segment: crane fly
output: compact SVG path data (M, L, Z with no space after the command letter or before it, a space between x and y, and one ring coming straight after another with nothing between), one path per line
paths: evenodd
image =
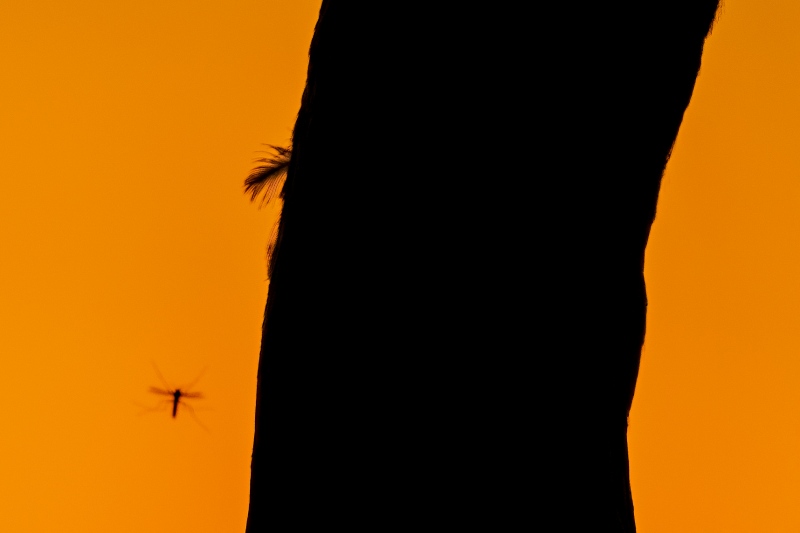
M189 405L181 401L181 398L203 398L202 393L185 392L179 388L173 390L171 389L165 390L154 387L150 387L150 392L157 394L164 395L172 397L172 416L174 419L177 415L178 405L182 403L186 407L192 409Z
M200 379L205 371L205 368L188 386L176 388L172 389L162 375L153 361L153 367L161 382L164 388L160 388L151 386L149 392L163 396L167 396L172 399L163 401L170 402L172 406L172 417L176 419L179 405L183 405L201 426L207 430L203 424L196 418L193 408L183 399L202 399L203 395L199 392L191 392L190 390Z

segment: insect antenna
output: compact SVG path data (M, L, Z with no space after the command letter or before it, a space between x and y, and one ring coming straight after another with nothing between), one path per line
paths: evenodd
M156 364L153 360L151 360L151 364L153 367L159 379L164 386L166 391L170 391L173 390L169 385L161 373Z
M180 387L182 391L189 391L193 386L197 384L208 368L207 366L202 369L198 375L194 380L184 387Z

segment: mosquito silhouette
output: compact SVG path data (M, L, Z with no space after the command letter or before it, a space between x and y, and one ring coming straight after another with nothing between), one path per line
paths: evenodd
M158 395L171 397L171 400L163 400L171 402L172 406L172 417L176 419L178 411L178 406L182 405L186 408L197 423L207 430L203 424L199 421L194 413L194 409L182 399L199 399L203 398L202 393L189 391L200 379L206 370L204 368L197 377L188 386L177 388L171 388L166 381L156 365L152 362L153 367L161 382L164 388L152 387L148 388L150 392Z

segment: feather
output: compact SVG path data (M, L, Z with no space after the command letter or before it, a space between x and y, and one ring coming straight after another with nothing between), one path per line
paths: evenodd
M261 164L252 171L245 181L245 192L250 194L251 201L255 202L261 195L260 207L266 206L276 195L283 198L283 186L286 180L292 153L291 147L283 147L272 145L267 145L274 151L267 156L256 161ZM279 215L274 223L271 233L267 250L267 277L271 278L281 219Z
M267 145L275 152L263 158L257 160L260 165L255 168L245 180L245 192L250 194L251 201L255 202L262 195L261 206L265 205L280 192L285 181L291 157L292 148L272 145Z

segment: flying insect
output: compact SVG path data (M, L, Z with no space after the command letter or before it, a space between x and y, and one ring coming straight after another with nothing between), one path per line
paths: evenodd
M190 390L200 379L205 371L205 368L188 386L176 388L172 389L162 375L155 363L152 363L155 370L164 388L160 388L151 386L149 389L150 392L158 395L172 397L168 400L172 405L172 417L176 419L178 411L178 406L182 405L188 409L190 413L195 419L199 423L194 414L194 409L183 399L202 399L203 395L199 392L191 392Z

